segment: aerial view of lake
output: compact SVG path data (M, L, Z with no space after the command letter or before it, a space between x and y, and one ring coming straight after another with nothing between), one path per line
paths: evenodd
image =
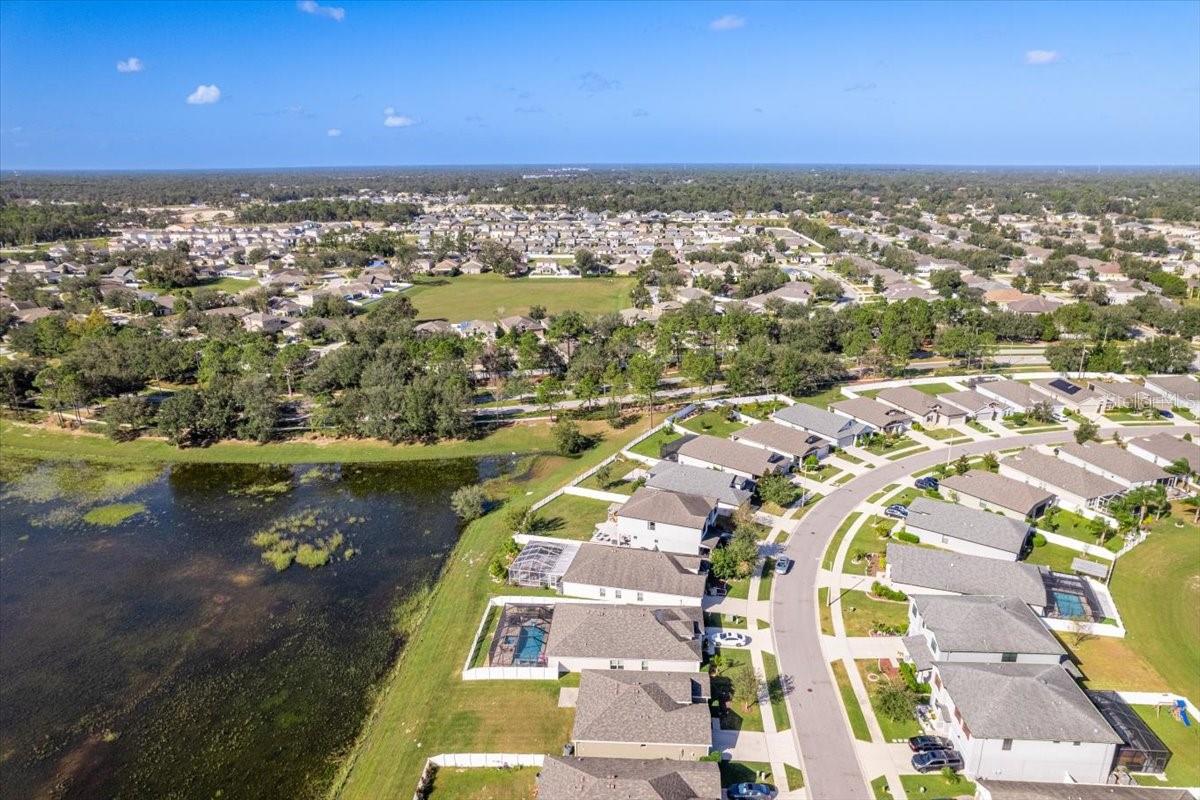
M195 465L117 467L78 463L25 461L4 457L0 485L0 797L313 797L322 794L370 708L374 683L388 670L403 642L396 623L404 602L434 580L461 529L448 504L454 488L496 475L506 465L488 460L309 466Z

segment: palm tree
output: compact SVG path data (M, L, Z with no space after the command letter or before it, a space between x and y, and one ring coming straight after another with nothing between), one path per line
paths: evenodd
M1194 524L1200 524L1200 494L1196 494L1185 498L1182 502L1195 510L1194 519Z

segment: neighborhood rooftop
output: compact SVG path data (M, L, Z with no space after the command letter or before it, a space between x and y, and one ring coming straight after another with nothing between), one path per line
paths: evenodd
M924 497L917 497L909 506L906 526L919 528L938 534L1015 553L1020 552L1026 541L1029 525L1006 517Z
M645 520L651 522L698 528L706 522L716 503L712 498L691 494L641 487L619 509L618 514L628 518Z
M1067 463L1055 457L1031 449L1027 449L1003 459L1001 464L1046 484L1060 489L1082 498L1089 499L1121 494L1126 488L1117 483L1078 466Z
M1036 507L1053 499L1053 494L1025 483L981 469L972 469L962 475L951 475L941 480L940 484L944 489L969 495L991 504L1023 514Z
M886 552L889 576L893 582L931 590L967 594L1016 596L1031 606L1042 607L1046 605L1047 593L1044 577L1044 567L1020 562L1010 562L938 549L889 542Z
M805 403L798 403L781 408L772 415L782 421L805 429L829 439L834 440L850 436L862 435L868 429L864 424Z
M902 422L911 422L911 416L903 412L871 399L862 397L858 397L833 403L831 409L866 423L880 429Z
M547 755L538 778L538 800L718 800L723 796L718 765L712 762L680 761L656 759L589 758Z
M751 475L757 476L775 471L780 465L781 457L769 451L708 435L699 435L684 442L677 450L679 456L693 459Z
M683 465L663 460L650 467L645 486L649 488L698 495L715 499L717 503L736 508L750 499L753 493L753 487L745 477L722 471L687 465Z
M1171 477L1162 468L1123 449L1114 444L1108 445L1090 442L1082 444L1070 443L1060 446L1060 452L1066 455L1075 457L1103 471L1132 482L1146 482L1164 480Z
M655 551L586 543L581 545L561 578L566 583L585 584L699 598L703 595L707 576L698 573L700 558Z
M711 719L707 703L702 701L710 697L709 678L706 673L654 672L616 670L583 670L581 678L572 736L573 741L646 743L653 744L710 745L712 740Z
M656 607L576 603L557 603L545 653L553 658L657 659L662 660L700 660L701 642L699 635L703 628L700 609L689 607L660 608Z
M1065 650L1054 635L1022 600L1014 596L944 595L913 595L912 601L926 628L933 632L939 649L944 652L987 653L1008 652L1065 655Z

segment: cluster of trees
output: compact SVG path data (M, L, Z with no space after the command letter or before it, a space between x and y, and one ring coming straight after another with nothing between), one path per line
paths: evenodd
M100 203L34 204L13 202L0 199L0 245L25 245L56 240L92 238L104 236L116 225L124 223L145 224L147 215L141 212L129 212Z
M407 223L422 212L419 206L407 203L375 203L363 200L325 199L309 199L274 203L255 203L238 208L236 216L237 221L250 224L263 223L287 223L307 221L327 222L363 220L390 223Z

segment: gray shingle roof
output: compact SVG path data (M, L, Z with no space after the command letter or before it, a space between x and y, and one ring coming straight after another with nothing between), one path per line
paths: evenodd
M966 594L992 595L1001 594L1016 596L1029 605L1043 607L1047 602L1047 592L1044 581L1044 568L1026 563L1001 561L989 558L890 542L887 547L886 557L890 579L895 582L932 590Z
M719 769L716 763L633 759L560 757L551 755L546 757L538 778L538 800L719 800L722 795Z
M893 424L912 421L912 417L903 412L866 397L859 397L832 403L831 408L846 415L865 422L877 428L881 429Z
M1094 400L1098 397L1093 391L1063 378L1052 378L1031 381L1031 385L1040 388L1045 392L1062 402L1075 405Z
M1029 525L1000 515L919 496L909 506L909 512L905 522L906 528L919 528L933 533L1014 553L1020 553L1027 537Z
M957 407L946 408L939 398L910 386L899 386L882 389L876 396L878 400L895 405L908 412L922 416L934 410L940 410L952 415L958 415L962 413Z
M985 470L973 469L962 475L952 475L941 480L941 486L945 489L976 498L993 505L1025 515L1037 506L1053 498L1053 494L1017 480L1001 476Z
M773 414L774 417L786 423L797 426L832 440L863 434L866 430L866 426L854 420L804 403L797 403L780 409Z
M1065 651L1057 639L1022 599L1011 596L948 595L913 595L912 601L926 628L932 632L940 650L944 652L1004 653L1066 655Z
M1163 480L1170 477L1162 468L1131 453L1115 445L1106 445L1090 442L1085 444L1069 443L1059 447L1060 452L1070 455L1098 468L1132 482L1141 482Z
M677 595L699 599L703 596L706 577L696 573L701 561L698 557L681 556L664 552L585 543L580 548L562 578L568 582Z
M970 413L975 413L980 410L986 408L991 404L1005 405L1003 403L973 390L963 390L961 391L949 392L938 395L939 400L964 409Z
M1119 744L1123 742L1085 693L1061 666L1012 663L1003 664L952 662L939 662L935 667L946 689L975 738L1045 741L1073 741Z
M719 466L756 476L771 473L784 466L784 458L776 454L762 449L707 435L701 435L684 442L678 449L678 454Z
M987 790L991 800L1194 800L1193 796L1183 788L1151 787L1131 785L1052 783L985 779L977 781L979 785Z
M1148 386L1165 392L1172 396L1195 402L1200 399L1200 382L1188 375L1159 375L1155 376L1148 376L1145 381Z
M1045 483L1050 486L1073 495L1087 499L1119 494L1125 491L1125 487L1110 480L1090 472L1083 468L1031 449L1027 449L1002 460L1001 464Z
M716 504L714 499L697 495L641 487L617 511L618 516L698 529L702 527Z
M705 699L711 695L708 675L704 673L652 672L609 670L584 670L582 674L571 738L575 741L644 743L651 744L711 745L712 737L711 717Z
M554 610L546 652L550 658L582 657L639 660L645 659L699 661L701 656L702 613L698 607L659 607L569 603L556 603Z
M730 438L750 442L796 457L803 458L815 451L826 443L820 438L776 422L767 421L753 424L732 434Z
M912 659L917 670L922 671L930 668L934 662L932 653L924 636L920 635L902 636L902 642Z
M721 471L686 465L665 461L661 461L650 468L646 483L646 487L715 498L717 502L730 506L736 507L749 500L753 493L749 480L741 476Z
M1049 397L1033 389L1028 385L1009 378L996 381L991 381L981 384L976 388L984 394L993 393L1004 401L1018 408L1028 408L1042 402L1050 402Z
M1200 446L1195 441L1189 442L1164 432L1159 432L1148 436L1140 437L1129 440L1128 444L1133 445L1154 455L1172 462L1182 459L1186 459L1194 471L1200 470Z

